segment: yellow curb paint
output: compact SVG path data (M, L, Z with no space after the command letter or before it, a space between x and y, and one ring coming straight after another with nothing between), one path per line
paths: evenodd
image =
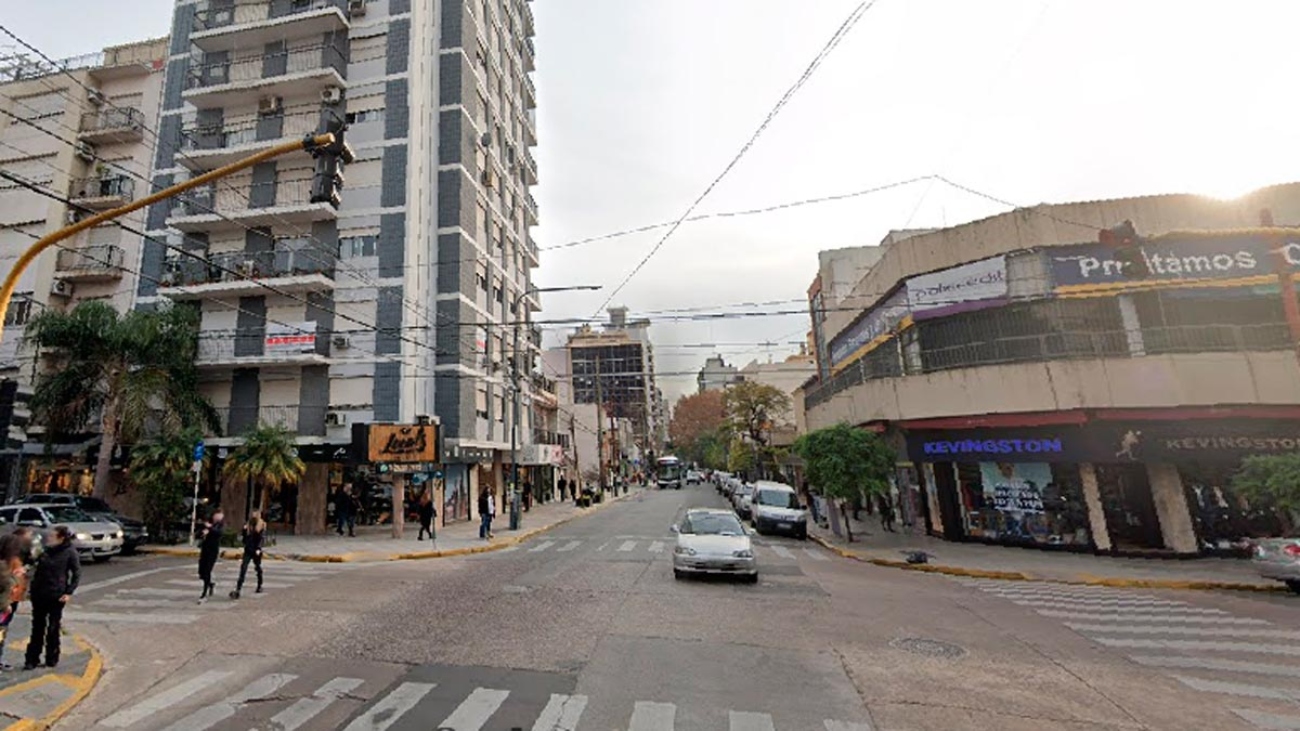
M91 692L101 676L103 669L103 659L97 649L91 644L79 636L72 636L73 643L85 650L90 655L85 671L79 676L52 674L10 687L0 693L0 697L17 693L44 684L56 682L64 684L73 690L72 694L49 713L39 719L21 719L7 727L2 731L44 731L50 728L69 712Z

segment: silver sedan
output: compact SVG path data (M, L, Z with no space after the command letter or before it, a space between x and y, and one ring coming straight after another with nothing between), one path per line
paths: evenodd
M671 529L678 535L673 556L674 576L679 579L695 574L738 575L753 583L757 581L758 571L750 538L735 515L728 511L712 509L692 509Z

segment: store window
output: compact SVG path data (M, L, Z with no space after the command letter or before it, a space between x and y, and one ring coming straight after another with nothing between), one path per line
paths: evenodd
M1249 553L1250 539L1284 535L1284 526L1273 506L1260 502L1253 503L1232 488L1232 478L1238 470L1238 465L1220 464L1214 465L1186 464L1178 468L1202 550L1213 553L1232 554Z
M957 471L960 501L967 536L1003 543L1022 543L1087 547L1090 543L1089 523L1077 466L1040 463L981 462L957 464Z

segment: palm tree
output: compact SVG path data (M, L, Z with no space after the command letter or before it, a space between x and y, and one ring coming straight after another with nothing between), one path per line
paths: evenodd
M170 534L173 523L182 517L186 497L192 484L193 476L191 470L194 445L202 435L197 429L187 429L179 433L162 435L156 439L138 446L132 451L130 465L130 478L142 493L145 521L154 535L163 536Z
M260 424L244 435L243 442L230 453L223 467L223 476L251 482L258 490L257 511L265 510L270 497L286 482L296 482L305 474L306 466L298 456L293 441L293 434L283 426Z
M194 363L197 352L198 312L190 307L176 306L150 310L133 310L123 315L104 301L84 301L68 312L46 310L27 323L24 336L54 361L53 366L37 379L32 404L38 422L48 427L52 436L87 430L97 420L102 438L95 472L94 495L106 496L112 454L119 443L133 441L152 429L174 434L187 426L205 426L214 433L220 428L215 410L197 390L198 375Z

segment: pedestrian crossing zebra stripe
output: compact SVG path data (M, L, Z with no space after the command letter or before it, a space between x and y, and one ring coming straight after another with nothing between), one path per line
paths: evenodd
M192 623L198 619L198 615L192 614L159 613L133 614L73 610L67 612L65 616L68 621L75 621L106 624L120 623L137 624L162 624L179 625Z
M729 731L776 731L771 715L761 713L729 711L728 715Z
M1090 624L1067 622L1065 626L1078 632L1087 633L1133 634L1157 635L1164 634L1252 638L1267 638L1291 640L1300 640L1300 632L1295 631L1268 629L1173 626L1154 624L1126 625L1118 626L1099 624Z
M552 694L547 704L533 726L531 731L574 731L587 704L587 695L574 695Z
M232 671L207 671L199 675L151 697L127 709L113 714L101 721L101 725L113 728L128 728L153 715L203 690L224 680L234 674Z
M251 682L233 696L202 708L192 713L167 727L165 731L204 731L232 717L242 705L252 700L272 695L281 688L296 679L296 675L275 673L264 676Z
M1177 674L1172 674L1174 679L1193 690L1256 698L1277 700L1292 701L1300 700L1300 691L1283 688L1225 681L1210 680Z
M1140 639L1105 637L1091 637L1095 642L1111 647L1133 649L1149 649L1195 651L1199 650L1279 655L1300 657L1300 646L1205 640L1186 640Z
M561 547L557 549L557 552L567 552L571 551L575 549L582 544L582 541L576 540L572 540L567 543Z
M551 546L555 545L555 541L546 540L542 542L535 546L529 549L529 552L537 552L544 551L551 547Z
M1017 603L1023 606L1036 609L1111 612L1117 612L1137 615L1146 614L1170 614L1212 616L1228 616L1225 611L1217 609L1193 607L1189 606L1179 607L1150 606L1138 605L1122 605L1110 603L1093 605L1064 601L1042 601L1034 602Z
M1042 616L1057 619L1067 619L1094 622L1108 622L1123 623L1137 620L1148 621L1159 621L1163 623L1212 624L1260 626L1269 624L1264 620L1258 619L1216 615L1178 615L1146 613L1141 614L1112 609L1087 612L1035 609L1035 613Z
M634 705L632 716L629 722L628 731L673 731L675 723L676 705L671 703L637 701Z
M271 727L277 731L294 731L322 712L337 699L361 686L364 680L356 678L341 677L332 679L307 698L300 699L288 708L271 718Z
M447 718L435 727L469 731L476 731L484 726L489 718L497 711L509 695L509 691L492 689L476 688Z
M1143 666L1178 669L1205 670L1268 675L1273 675L1281 677L1300 678L1300 666L1198 657L1147 655L1130 655L1128 659Z
M1260 728L1276 731L1300 731L1300 717L1275 714L1256 711L1248 709L1231 709L1234 714L1246 721Z
M347 726L344 731L385 731L414 707L438 685L432 683L405 682L380 699L377 703Z

